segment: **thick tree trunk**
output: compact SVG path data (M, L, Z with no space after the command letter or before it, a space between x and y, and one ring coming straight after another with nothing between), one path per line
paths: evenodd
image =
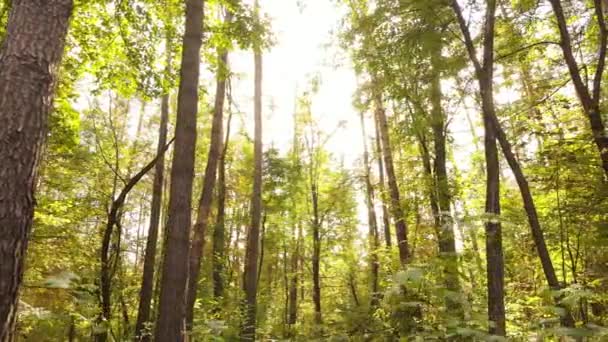
M32 221L35 202L34 195L38 165L45 140L48 117L51 110L56 82L73 5L72 0L51 0L42 2L27 0L13 0L10 10L6 34L0 48L0 195L0 342L13 341L18 302L19 288L23 275L23 268Z
M496 4L496 0L487 0L487 5L483 30L483 62L479 61L468 27L457 0L452 0L452 7L457 17L460 28L463 35L468 55L474 66L477 79L479 84L485 133L484 141L486 164L486 204L485 209L487 217L485 225L486 235L487 281L488 293L488 315L490 323L489 330L491 334L506 336L506 331L504 296L504 261L502 245L502 236L500 218L500 194L499 190L500 174L496 141L497 133L493 120L496 116L493 95L494 33Z
M147 237L139 302L137 320L135 330L135 339L138 341L151 341L151 332L145 330L146 324L149 324L151 320L150 312L153 293L158 234L159 230L164 176L164 153L156 163L154 176L150 220L150 225ZM169 111L169 94L163 94L161 102L161 113L159 131L159 138L157 146L157 153L160 154L161 149L165 147L167 136L167 131Z
M186 0L186 12L185 33L183 37L183 47L178 98L174 154L172 162L170 193L168 211L167 234L167 242L162 271L159 305L159 313L155 333L155 341L183 341L185 330L184 326L186 291L188 275L188 259L190 244L191 211L196 139L196 129L198 106L198 90L200 66L200 48L202 43L203 9L204 0Z
M598 58L595 75L593 81L593 88L590 92L589 88L582 78L578 64L574 56L570 34L568 31L567 23L560 0L550 0L559 30L561 40L560 44L573 84L582 106L584 112L587 116L592 130L594 141L599 151L600 158L606 179L608 179L608 136L600 109L601 87L607 51L608 32L605 21L602 0L594 0L594 8L599 28L598 32Z
M405 214L401 205L400 195L395 173L389 134L388 124L385 111L383 107L382 100L379 90L375 90L374 98L375 110L375 115L378 122L382 146L383 157L388 179L388 184L391 198L390 207L394 221L395 221L397 242L399 250L400 261L404 265L408 262L410 255L407 234L407 225L405 219Z
M189 271L186 307L187 313L186 318L187 329L191 330L194 316L194 305L196 300L201 262L208 223L209 216L211 209L219 159L220 159L222 151L223 125L223 113L226 90L226 75L225 68L228 62L228 51L218 51L218 57L220 64L217 71L216 80L216 90L211 132L211 138L201 196L199 201L197 218L194 227L192 243L189 258ZM231 15L229 11L224 21L227 23L231 21Z
M256 46L254 52L255 75L254 76L254 119L255 123L254 146L254 174L251 213L251 226L248 233L244 276L243 279L243 288L245 293L244 314L244 318L241 329L241 340L246 341L255 341L256 323L257 301L257 274L259 251L259 237L261 221L262 193L262 164L263 160L262 147L262 57L260 48ZM260 7L256 1L256 11Z
M377 306L379 302L379 267L378 252L379 246L377 220L374 205L374 190L371 182L369 154L367 146L367 138L365 128L365 121L363 113L361 113L360 117L364 150L363 158L364 168L364 176L366 188L366 203L368 214L368 226L369 230L368 234L371 277L370 287L371 299L370 303L372 308Z

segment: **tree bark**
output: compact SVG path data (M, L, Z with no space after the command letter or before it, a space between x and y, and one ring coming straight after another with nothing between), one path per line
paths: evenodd
M212 254L213 254L212 265L213 291L214 297L218 302L218 310L221 306L219 302L224 295L224 278L225 248L225 217L226 195L226 158L228 150L228 146L230 137L230 129L232 117L232 112L230 112L227 121L225 138L222 151L219 162L218 171L218 186L217 199L218 205L217 216L217 220L213 236Z
M223 125L223 113L226 90L226 73L224 69L227 65L228 61L228 52L224 50L218 52L219 65L216 77L216 90L211 132L211 138L206 167L203 183L203 187L198 207L198 212L194 228L192 243L189 259L189 271L187 297L187 312L186 319L187 329L191 330L194 316L194 306L196 299L202 257L209 216L211 209L219 159L222 151ZM231 15L229 10L224 22L228 23L231 21Z
M394 167L387 120L385 111L382 102L382 98L377 88L374 92L375 115L379 125L379 129L382 146L383 157L388 179L388 184L391 198L390 207L394 221L395 221L397 242L399 250L400 260L403 266L408 262L410 255L407 234L407 225L405 219L405 214L401 205L400 195L396 178Z
M114 237L114 229L117 228L120 234L121 227L120 223L121 217L121 212L127 197L130 192L137 184L156 164L163 157L165 152L173 141L173 139L168 143L164 145L154 159L146 165L136 174L130 178L125 186L113 201L107 214L107 221L102 240L100 252L100 279L101 311L98 322L108 322L111 318L111 303L112 281L118 261L118 253L120 253L120 246L116 246L116 254L113 261L110 249L113 235ZM95 340L103 342L107 340L107 329L95 334Z
M487 217L485 221L487 272L489 333L506 337L506 327L504 297L504 261L502 245L502 236L500 218L500 192L499 188L500 174L496 141L497 137L496 128L492 119L496 117L493 94L494 35L496 0L486 0L487 4L483 29L483 62L479 61L471 35L457 0L452 0L452 7L457 17L458 23L464 38L466 48L470 59L473 63L480 90L485 135L484 140L486 164L486 202L485 209Z
M261 221L262 199L262 164L263 160L262 149L262 60L261 48L258 46L254 46L254 62L255 66L254 79L254 120L255 124L254 135L254 174L251 213L251 225L248 232L246 252L245 269L243 279L243 289L245 293L244 312L244 320L241 327L241 341L254 341L256 332L257 292L257 274L259 251L259 237ZM259 9L259 4L256 0L255 5L256 15Z
M370 304L372 308L376 307L379 302L379 267L378 252L379 246L377 220L374 205L374 190L371 182L369 154L367 146L367 138L365 128L365 120L362 112L360 116L362 135L364 151L363 155L364 171L364 175L366 190L366 202L368 217L368 229L369 248L371 279L371 289L370 287L371 297Z
M593 88L590 90L588 86L584 81L580 73L578 64L574 56L571 39L566 20L560 0L550 0L557 23L561 40L560 44L574 87L582 106L584 112L587 116L592 130L594 141L599 151L600 157L606 180L608 177L608 136L600 109L601 91L601 86L607 52L608 32L604 16L603 5L602 0L594 0L594 8L599 28L598 39L599 43L598 50L598 60L593 81Z
M150 315L152 298L153 294L155 266L156 260L158 234L159 230L164 177L164 153L156 163L153 184L153 188L150 219L150 224L147 237L139 302L137 320L135 330L135 340L147 342L151 340L151 332L145 330L147 324L149 324L151 319ZM169 106L169 94L163 94L161 101L161 113L159 131L159 138L157 146L158 155L166 143L168 126ZM167 60L167 69L170 64L170 60Z
M457 297L461 290L458 274L458 261L454 233L454 224L451 212L451 196L448 182L446 148L446 120L445 113L442 107L441 70L442 66L441 57L441 45L437 45L430 57L432 69L431 92L430 96L431 104L431 127L433 132L435 156L434 167L435 174L434 179L438 209L437 218L438 226L439 252L443 262L443 273L446 289L452 293L446 297L446 308L459 317L463 316L462 306ZM440 35L439 31L434 33ZM441 37L437 40L441 42Z
M392 245L391 237L390 224L390 220L388 207L386 201L385 190L385 186L384 167L382 159L383 154L382 151L378 120L374 116L375 138L376 154L378 170L379 180L379 187L380 197L382 205L382 216L385 242L386 246L390 249Z
M72 0L49 0L44 2L27 0L13 0L10 10L6 34L0 48L0 123L0 196L0 270L0 342L13 341L16 337L14 333L17 312L19 289L22 280L29 236L31 230L35 203L34 194L40 157L47 132L47 123L53 100L59 66L63 55L65 41L73 6Z
M174 154L172 162L170 193L168 211L167 234L167 242L162 271L158 318L155 331L155 341L183 341L185 332L184 322L185 314L185 307L188 273L188 261L191 220L192 188L193 184L197 123L198 101L198 90L200 66L200 49L202 42L203 16L204 0L186 0L186 17L179 85Z
M312 268L313 274L313 292L312 296L314 307L314 318L315 324L322 324L321 292L320 277L320 254L321 248L320 231L321 225L319 213L318 187L316 181L316 177L313 176L311 183L311 196L313 211L312 233L313 243Z

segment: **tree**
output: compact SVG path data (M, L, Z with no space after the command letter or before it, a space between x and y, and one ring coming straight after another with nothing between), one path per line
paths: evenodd
M190 244L191 206L192 188L194 171L196 132L196 123L198 108L198 90L200 62L200 49L202 42L203 0L186 0L186 17L179 85L174 153L171 171L171 182L168 212L166 249L162 269L158 319L155 332L155 340L162 341L184 341L184 325L186 290L188 275L188 259Z
M378 122L384 163L388 180L388 184L391 201L390 206L393 218L395 222L397 242L399 252L400 262L404 265L409 261L410 255L408 240L407 224L405 220L405 214L401 205L400 194L395 174L389 132L388 123L382 101L382 97L377 88L377 83L372 91L373 95L374 113L375 117Z
M481 62L477 59L477 53L467 25L457 0L452 0L451 5L456 15L460 29L463 35L468 55L474 66L480 92L485 133L484 141L486 164L486 204L485 209L487 217L485 222L486 236L486 250L488 302L488 317L490 322L489 333L499 335L506 336L506 330L504 296L504 262L502 242L502 235L500 217L499 168L498 155L496 143L497 135L497 130L494 119L496 117L494 104L493 91L494 43L494 31L496 4L496 0L487 0L485 17L483 29L484 36L483 43L483 58Z
M203 188L199 202L197 218L194 227L194 231L190 253L187 304L187 328L191 328L194 316L194 306L196 299L197 289L205 236L208 224L208 219L211 209L219 159L221 158L222 149L223 127L223 113L226 89L226 71L228 60L228 52L225 47L218 49L218 66L216 80L216 90L211 132L211 139L203 183ZM225 24L229 24L232 19L231 9L228 9L224 18Z
M262 57L261 46L258 44L254 44L254 62L255 66L254 75L254 121L255 125L254 142L254 170L253 187L251 203L251 225L248 231L247 238L245 266L243 278L243 289L245 293L245 299L243 304L244 312L244 317L241 328L241 340L246 341L250 340L255 341L256 327L257 297L258 271L259 243L262 209L262 164L263 160L262 149ZM255 5L256 14L259 10L259 4L256 0Z
M364 150L363 158L365 190L369 233L368 232L370 261L371 277L371 306L374 307L378 305L379 299L379 264L378 255L379 245L377 221L374 205L374 192L370 175L370 168L369 155L367 145L367 137L365 129L365 119L362 112L360 116L362 135Z
M153 183L150 222L146 244L138 310L137 320L135 328L135 337L142 341L149 341L152 333L146 330L146 324L151 321L150 313L154 282L155 265L156 261L158 235L160 223L160 219L165 166L163 154L156 163ZM157 150L159 152L166 142L167 137L169 110L169 94L167 93L161 97L161 112ZM167 57L167 69L170 70L171 59Z
M597 64L593 80L592 89L584 82L581 74L579 65L574 55L571 36L568 30L567 20L564 14L563 8L560 0L550 0L557 23L560 35L561 42L560 44L567 67L576 92L581 103L584 112L587 116L590 124L593 135L593 139L599 151L602 167L604 169L605 177L608 177L608 136L600 107L602 78L604 73L608 39L608 30L605 19L605 7L606 3L601 0L593 0L596 19L599 27L598 32Z
M40 3L25 0L11 2L6 34L0 49L0 120L4 123L0 129L0 188L3 195L0 199L0 257L3 261L0 267L0 341L13 341L20 287L24 271L23 267L31 228L35 202L34 196L39 160L45 140L48 118L52 105L60 65L73 4L72 0L57 0Z

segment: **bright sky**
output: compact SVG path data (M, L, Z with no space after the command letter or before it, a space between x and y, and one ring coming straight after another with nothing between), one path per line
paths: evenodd
M336 132L326 147L338 158L344 157L346 164L350 164L362 154L362 148L358 115L352 106L352 95L356 88L355 72L351 69L348 58L335 47L331 31L336 28L341 16L332 1L322 0L291 1L287 0L261 0L262 11L270 16L276 45L263 54L263 125L264 143L267 147L273 144L281 149L289 147L293 136L293 114L296 91L300 94L309 87L310 80L315 74L321 77L321 85L318 93L313 99L313 114L327 133L333 132L340 121L347 121L347 125ZM240 103L240 109L252 118L253 74L253 55L249 50L232 54L230 60L232 71L240 75L239 81L234 81L235 95ZM247 119L246 124L249 131L253 132L252 119ZM336 65L335 60L340 55L341 65Z

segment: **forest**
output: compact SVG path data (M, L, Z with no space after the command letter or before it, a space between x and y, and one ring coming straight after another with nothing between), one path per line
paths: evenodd
M608 0L0 0L0 342L35 341L158 341L608 341L608 77L605 72L608 47Z

